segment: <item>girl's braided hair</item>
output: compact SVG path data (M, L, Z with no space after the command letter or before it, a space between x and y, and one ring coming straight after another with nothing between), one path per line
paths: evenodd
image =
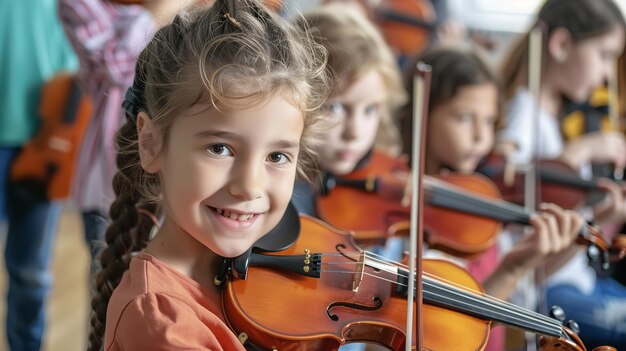
M132 253L142 250L147 245L161 191L158 174L147 173L140 165L137 129L135 121L138 111L145 111L162 136L164 146L167 142L170 128L175 118L196 103L209 102L216 108L245 108L264 102L279 92L304 113L304 127L300 149L298 174L306 178L306 170L312 163L322 106L329 93L329 79L325 70L326 50L311 39L306 28L291 26L254 0L217 0L213 7L196 7L176 16L172 23L160 29L140 55L137 63L135 81L124 104L128 119L116 136L118 171L112 182L116 198L110 209L111 223L105 237L107 245L100 257L102 269L96 280L96 290L93 299L89 350L102 350L108 303L124 272L128 269Z

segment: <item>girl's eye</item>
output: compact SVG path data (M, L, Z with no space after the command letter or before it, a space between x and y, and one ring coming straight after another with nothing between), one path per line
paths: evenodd
M215 144L207 147L207 151L208 151L212 154L220 156L231 156L232 154L231 150L226 145L222 144Z
M273 152L275 153L271 153L268 157L268 161L274 164L281 165L283 165L289 162L289 158L283 153L277 152Z
M338 102L332 102L327 105L328 112L332 114L339 115L343 113L344 111L344 105Z
M472 118L473 117L469 114L465 113L464 114L460 114L456 116L456 119L460 122L470 122Z
M604 51L602 51L601 54L601 58L606 61L611 61L615 59L616 57L612 52Z
M373 105L368 105L365 109L365 114L369 116L374 114L378 112L379 108L378 104L371 104Z

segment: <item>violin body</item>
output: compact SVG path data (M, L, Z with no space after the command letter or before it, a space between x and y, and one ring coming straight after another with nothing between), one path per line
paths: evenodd
M357 291L353 290L354 274L322 273L320 278L303 277L297 274L259 267L250 267L246 280L236 279L228 282L223 294L223 308L232 329L237 333L245 332L254 345L265 349L292 350L336 350L343 342L368 341L385 345L394 350L404 350L407 306L406 296L394 295L394 284L365 276ZM350 257L357 250L349 233L337 231L317 220L301 216L302 228L300 238L293 246L277 255L301 255L306 251L339 254L345 263L323 267L331 270L356 271L354 261L341 256L342 252ZM353 308L338 305L343 302L357 307ZM378 274L367 267L367 273ZM412 340L416 338L415 328ZM331 319L334 314L338 320Z
M420 52L429 44L432 33L435 28L436 14L434 8L429 0L386 0L380 5L376 6L373 10L373 19L382 32L385 39L389 46L398 53L407 56Z
M381 179L380 188L375 191L366 191L354 187L337 185L316 198L316 207L319 218L336 227L353 231L357 242L364 244L383 244L387 237L396 234L394 224L399 223L407 223L409 216L409 208L400 204L408 175L408 167L404 161L390 157L381 153L374 152L366 165L343 177L346 180L355 180L366 179L373 184L375 178Z
M338 264L321 264L326 269L345 273L322 272L319 279L262 267L250 267L246 279L229 281L223 292L223 308L232 329L238 334L245 333L252 344L265 349L290 350L336 350L342 343L355 342L369 342L384 345L393 350L404 350L407 306L406 295L396 293L396 278L386 272L365 266L361 283L355 291L353 285L355 268L354 261L346 258L360 252L349 233L338 231L318 220L302 216L301 220L302 228L300 238L291 248L273 255L300 255L305 251L338 254L345 262ZM431 305L424 305L422 320L424 331L424 349L439 351L460 350L483 350L488 338L490 322L442 307ZM455 264L441 260L424 260L424 271L464 286L471 290L480 291L480 286L467 272ZM417 337L413 329L413 341Z
M39 130L32 140L26 144L12 165L10 177L16 181L27 181L31 184L42 187L42 191L48 199L62 199L69 196L72 181L78 159L79 148L91 115L91 104L88 98L82 94L71 73L65 72L56 75L42 86L39 112L43 119Z
M484 350L488 340L491 325L491 321L479 319L447 308L434 305L425 302L422 307L423 343L425 349L435 351L454 350L465 351ZM476 280L463 268L449 261L437 259L423 259L422 264L423 272L457 284L467 289L479 293L483 292L482 288Z
M371 184L374 178L379 178L376 192L369 192L353 187L338 184L324 195L316 199L317 212L320 218L334 226L353 231L356 240L361 244L379 244L392 235L407 235L409 228L410 208L401 204L408 175L408 168L402 160L392 158L381 153L373 152L369 164L343 177L344 180L370 179ZM433 196L427 191L425 196L424 221L425 239L429 246L461 257L473 256L487 250L495 241L501 226L499 221L489 218L447 209L432 204ZM467 176L455 174L441 175L440 180L486 198L499 198L499 192L489 180L481 176Z
M500 221L490 218L448 209L434 205L432 196L427 192L425 196L424 219L424 226L426 240L430 247L452 254L458 257L469 257L482 253L495 244L497 237L501 229ZM450 173L438 176L437 179L487 199L500 199L500 193L493 183L479 175L466 175Z

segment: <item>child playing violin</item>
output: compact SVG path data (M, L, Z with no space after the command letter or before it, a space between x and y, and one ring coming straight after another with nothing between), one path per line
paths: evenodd
M565 143L559 129L559 119L564 111L564 98L581 103L612 74L613 63L623 50L625 34L625 23L619 8L613 0L547 0L538 12L537 20L545 29L543 63L539 101L525 88L528 66L528 34L515 46L503 64L503 81L508 103L506 126L499 135L500 149L511 149L510 160L514 162L529 162L532 158L547 159L558 158L581 172L587 169L590 163L609 162L622 170L626 164L626 141L623 135L617 132L600 132L592 133ZM548 304L558 303L570 318L577 320L581 328L581 337L589 348L605 343L620 349L626 348L626 330L622 327L626 322L626 288L611 279L599 277L587 263L583 253L572 258L560 271L550 277L547 290ZM593 208L593 219L599 223L623 223L626 216L623 189L616 183L606 180L599 184L610 194L604 200ZM535 124L539 126L538 133L534 133Z
M310 41L307 33L285 23L254 0L219 0L211 7L182 13L158 31L139 57L134 84L125 103L129 119L117 135L117 172L113 185L117 197L111 208L112 223L106 234L107 247L101 255L102 271L97 280L97 292L94 298L90 350L122 350L179 349L244 350L243 346L229 329L222 314L220 293L212 281L223 257L235 257L246 251L277 224L287 208L296 175L303 172L311 154L319 119L319 109L326 97L325 51ZM160 207L163 220L154 237L149 238L155 219L157 203Z
M422 61L432 67L426 142L425 174L436 176L442 172L473 173L481 160L492 150L497 127L501 124L499 86L498 80L482 58L475 52L447 47L436 47L428 50L417 58L414 62ZM499 252L495 245L479 257L467 262L467 268L482 284L487 294L506 300L513 292L519 279L527 272L543 264L546 258L562 252L571 246L582 223L582 218L573 212L564 210L554 204L543 204L531 220L532 232L508 252ZM405 151L410 151L412 136L412 103L402 110L402 129L404 133ZM502 333L495 330L491 335L489 349L501 351L504 347ZM407 73L407 88L411 93L413 72L409 69Z
M399 151L399 133L392 117L395 111L407 98L402 86L400 71L391 52L380 34L368 19L344 5L334 4L322 6L303 15L301 25L310 27L313 32L315 40L326 48L329 54L328 70L332 75L332 92L325 105L325 117L328 122L328 129L324 134L319 150L318 166L321 172L339 176L348 174L361 166L368 161L373 149L393 155L397 155ZM316 216L315 201L315 190L305 183L297 183L293 201L299 212Z

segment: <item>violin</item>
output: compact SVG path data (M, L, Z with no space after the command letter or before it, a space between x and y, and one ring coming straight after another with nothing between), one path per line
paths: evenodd
M335 350L342 344L352 342L368 342L380 344L394 350L404 350L408 286L406 265L391 261L358 248L349 232L342 232L314 218L300 216L301 228L299 236L292 246L284 250L273 252L253 250L239 258L224 260L228 278L222 292L222 306L228 323L248 350ZM423 260L423 348L430 350L483 350L487 341L491 324L497 322L541 334L542 350L586 350L580 339L558 320L485 295L476 281L459 266L445 260ZM412 349L416 350L414 336Z
M494 244L502 222L529 225L532 214L523 207L500 200L498 189L487 178L476 175L468 176L450 173L437 178L427 177L424 186L426 192L424 214L425 240L433 248L461 257L470 257L481 253ZM321 219L337 227L353 230L358 242L373 243L391 236L404 234L408 229L408 208L401 204L406 182L406 162L374 152L366 165L344 177L339 178L326 175L321 193L316 199L317 210ZM626 255L625 237L616 236L611 246L603 239L600 229L587 223L581 230L577 241L588 246L588 256L594 261L599 261L608 269L608 263L620 259Z
M588 180L583 179L570 167L564 163L557 160L540 160L538 164L537 177L540 184L540 201L554 203L566 209L576 209L585 203L590 195L604 195L604 191L599 185L600 178L595 178ZM490 178L496 185L502 194L503 198L507 201L523 205L524 197L524 176L520 169L514 169L511 175L509 171L503 157L492 155L476 170L480 173Z
M75 74L68 72L60 72L42 85L39 113L42 118L41 126L34 137L28 142L20 152L12 165L10 173L11 179L20 182L26 182L43 197L51 200L67 198L69 196L79 154L79 149L91 115L91 103L88 97L82 93L75 79Z
M387 0L383 1L369 0L325 0L321 3L344 2L350 2L360 6L370 19L380 30L386 42L396 55L405 56L410 56L421 51L427 47L433 32L436 28L436 14L430 0Z
M404 56L408 56L420 52L428 46L433 31L436 29L436 16L434 8L429 0L387 0L372 9L374 23L379 27L386 41L391 48L398 53Z
M408 173L406 162L374 151L364 166L345 176L339 178L329 175L325 176L320 195L316 199L317 213L321 219L337 227L353 230L358 242L364 244L382 244L390 236L407 234L409 226L409 208L401 204ZM425 238L429 246L462 257L472 256L488 249L495 241L500 228L500 223L493 219L478 217L474 214L455 211L444 211L429 204L433 197L426 184L424 216ZM498 193L494 186L475 177L457 177L451 180L460 186L490 197L498 198Z

